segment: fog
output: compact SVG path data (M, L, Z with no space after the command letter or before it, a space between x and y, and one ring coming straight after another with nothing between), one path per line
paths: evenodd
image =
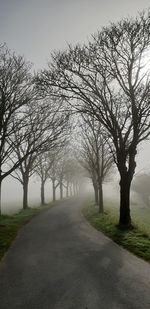
M11 177L7 177L3 182L2 187L2 214L12 214L16 213L22 209L22 200L23 194L22 185ZM111 179L103 184L104 201L104 205L111 205L119 209L120 192L119 181L119 177L117 172L115 171L113 175L111 175ZM40 183L35 176L30 178L29 185L29 196L28 194L29 207L35 207L40 206ZM80 194L85 195L83 197L91 199L92 197L94 202L94 192L92 182L88 178L84 178L80 187ZM147 207L142 200L139 195L131 190L130 201L131 199L131 206L132 208L136 207L141 208ZM52 183L50 180L45 183L45 199L46 203L50 203L52 200ZM59 200L60 198L59 186L56 191L56 199ZM66 195L66 191L64 188L64 198ZM143 167L142 171L145 169Z
M117 0L112 2L110 1L70 1L65 0L61 1L37 1L33 0L29 1L0 1L1 8L0 11L0 27L1 41L7 43L9 48L16 51L16 53L24 55L27 60L33 62L35 69L40 69L45 66L52 50L61 50L66 47L67 42L73 44L79 42L85 42L91 35L103 26L108 24L109 22L118 20L124 16L132 15L136 15L138 11L145 9L149 6L149 1L130 1L122 2ZM2 213L13 213L22 208L22 189L21 185L10 177L7 177L2 184ZM150 142L144 142L139 148L137 156L137 163L136 174L150 170L150 162L149 158L150 148ZM117 207L119 202L119 178L115 174L112 178L110 183L104 184L104 192L105 198L111 199L115 200ZM29 184L29 206L38 206L40 203L40 183L33 176ZM52 200L52 184L48 180L45 186L45 194L47 203ZM137 201L137 194L133 193L131 195L132 204L142 205L142 201ZM89 191L93 193L92 185L85 181L85 192ZM59 190L57 187L57 200L59 197Z
M22 185L11 177L6 177L2 184L2 214L12 214L22 209L22 195L23 197ZM103 187L104 193L104 207L109 201L113 202L113 207L117 207L119 210L119 201L120 195L119 197L120 192L119 183L119 175L115 169L112 175L109 182L104 183ZM150 162L149 158L150 148L150 142L146 141L139 147L136 159L137 164L135 176L140 174L146 172L150 171ZM29 207L36 207L40 205L40 182L37 176L31 176L29 183ZM140 208L147 207L142 200L138 194L132 191L130 197L131 201L131 207L132 209L136 207ZM82 183L82 187L80 191L86 196L94 194L92 183L89 179L84 179L84 183ZM52 181L48 180L45 185L45 197L46 203L52 202ZM56 191L56 199L60 198L59 186ZM66 193L64 188L64 197Z
M10 177L8 177L8 178L4 180L2 187L2 213L5 214L16 213L17 211L22 209L22 197L23 193L21 184ZM40 205L40 182L39 182L32 177L32 179L30 179L29 186L29 206L32 207L36 207ZM51 182L47 182L45 186L45 193L46 201L47 203L51 201L52 199L52 195ZM59 194L57 192L57 198L59 198Z

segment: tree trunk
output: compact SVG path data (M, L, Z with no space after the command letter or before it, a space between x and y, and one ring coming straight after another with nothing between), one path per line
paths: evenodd
M95 200L95 204L98 205L98 189L97 185L93 183L94 190Z
M77 197L79 194L78 190L79 192L78 187L78 183L77 180L75 185L76 189L76 193Z
M66 197L69 197L69 183L67 181L66 193Z
M121 176L120 185L120 214L119 225L125 228L127 228L131 226L130 206L130 190L131 182L128 178L127 175L125 176Z
M60 199L63 199L63 185L61 180L60 183Z
M2 213L2 193L1 195L2 191L2 180L0 180L0 216Z
M73 183L73 195L76 196L76 190L75 183Z
M57 201L56 200L56 191L55 184L55 180L52 180L52 184L53 196L53 202Z
M23 209L27 209L28 207L28 180L26 180L28 179L24 180L23 185Z
M130 192L131 184L135 170L136 166L135 157L137 152L136 149L135 145L134 144L131 148L130 146L129 159L129 166L127 171L127 169L125 160L122 159L123 155L122 157L121 155L120 164L118 164L118 168L120 173L120 211L119 226L124 228L125 229L131 228L132 226L132 222L130 212Z
M100 180L98 191L99 195L98 193L99 197L98 201L99 207L99 213L103 213L104 212L103 197L103 190L102 183Z
M43 180L41 183L41 205L45 205L45 193L44 186L45 184Z

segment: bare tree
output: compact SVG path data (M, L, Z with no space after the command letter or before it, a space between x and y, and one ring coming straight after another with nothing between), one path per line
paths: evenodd
M64 153L61 158L58 162L57 173L57 178L59 183L60 193L60 198L62 199L64 196L64 191L63 193L64 189L63 191L65 184L64 185L65 169L66 160L65 156L66 154Z
M35 172L37 174L40 179L41 183L41 205L45 205L45 184L46 182L49 178L49 173L53 163L53 156L51 156L51 152L47 152L39 155L37 161L36 159Z
M65 146L67 142L68 135L68 131L66 134L66 130L70 131L69 130L69 127L67 121L65 125L65 130L62 130L60 135L58 135L56 141L55 139L55 143L51 144L50 150L45 152L41 153L36 160L35 169L35 173L37 174L41 181L41 205L45 204L45 198L44 189L45 183L49 178L52 180L53 190L53 199L55 202L56 198L56 193L55 191L59 184L60 188L60 196L62 199L63 195L63 187L62 189L63 183L63 166L64 165L60 164L62 154L62 150Z
M65 147L56 152L51 156L51 160L53 160L51 168L49 172L49 176L52 182L53 197L53 201L57 200L56 199L56 190L59 186L60 190L60 198L62 199L64 196L64 188L66 191L66 197L77 195L79 192L79 185L80 173L81 169L76 159L72 156L70 158L70 148L65 146Z
M64 195L63 192L65 187L67 198L69 194L69 187L70 189L70 194L72 191L72 185L74 188L75 174L76 174L75 172L74 159L70 157L71 155L70 146L68 141L65 146L63 150L62 148L61 155L61 156L58 161L57 170L57 179L59 183L60 191L60 198L62 199ZM76 167L77 169L77 165L76 163ZM77 170L76 171L77 173Z
M25 116L24 120L25 124L24 128L16 130L14 137L14 156L9 158L14 164L14 158L21 162L18 169L11 175L16 179L23 185L23 207L25 210L28 206L28 189L29 179L35 171L35 164L37 164L37 156L41 153L50 150L54 149L57 145L57 143L62 141L67 125L68 121L68 117L61 117L64 115L60 112L61 104L58 100L56 105L56 101L36 101L32 102L32 105L27 106L25 113L24 111ZM19 144L20 139L22 139L23 143ZM22 161L20 160L22 157L26 158ZM42 186L41 190L44 188ZM43 194L43 192L40 193Z
M109 150L108 140L105 132L101 124L91 116L82 115L82 121L80 125L81 131L81 142L80 149L78 157L80 163L88 172L93 184L95 195L95 201L99 206L99 213L103 213L104 208L103 201L103 183L106 179L106 178L112 171L113 160L112 155Z
M49 178L51 179L52 183L53 200L55 203L56 199L56 190L58 187L60 183L59 184L58 175L58 163L60 158L60 154L55 152L53 154L52 152L50 159L52 162L51 168L49 172Z
M32 98L33 93L32 92L31 85L30 64L25 61L23 57L17 56L9 51L5 44L0 46L0 213L1 211L1 185L4 178L6 177L20 165L20 159L15 161L11 167L7 164L12 153L14 148L12 137L17 127L20 127L21 123L21 119L24 107L27 103L29 104ZM20 114L16 123L14 120L16 114ZM22 161L25 158L21 158ZM22 141L20 139L20 144Z
M130 203L130 188L136 166L135 159L138 145L150 135L150 109L149 98L150 92L149 71L149 67L144 66L148 58L146 58L150 47L150 19L149 12L140 14L136 19L123 19L119 23L113 24L96 34L91 42L86 46L81 47L77 45L75 48L69 47L68 51L53 54L53 62L49 64L49 68L43 72L37 79L37 83L42 87L43 91L53 90L56 94L67 98L70 103L76 110L92 115L107 129L109 138L112 143L111 151L120 175L120 214L119 225L126 227L131 226Z
M68 151L68 155L66 157L64 168L64 185L66 189L66 194L67 198L70 194L70 196L76 196L79 194L80 188L79 189L80 185L81 178L83 181L83 170L81 167L81 166L76 158L75 151L73 148L73 152L70 148Z
M65 173L64 178L65 182L64 186L66 189L66 197L69 197L69 190L71 182L71 175L72 171L71 170L72 166L71 164L71 160L67 157L65 162L64 175Z

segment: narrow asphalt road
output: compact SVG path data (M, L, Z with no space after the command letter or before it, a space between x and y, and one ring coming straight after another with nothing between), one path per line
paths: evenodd
M107 309L150 309L150 265L131 254L118 246L102 234L98 232L88 224L80 213L81 203L77 201L72 202L64 201L63 202L36 217L28 224L23 228L2 262L0 266L0 308L3 309Z

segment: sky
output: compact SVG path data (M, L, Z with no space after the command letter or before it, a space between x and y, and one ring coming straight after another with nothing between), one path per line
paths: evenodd
M148 8L150 4L149 0L128 0L124 1L118 0L0 0L0 42L6 42L9 48L24 56L28 60L34 63L35 70L43 68L46 64L50 56L50 53L54 50L64 49L68 43L74 44L80 42L85 42L94 33L103 26L107 25L112 21L116 21L125 16L136 15L138 11Z
M39 70L45 67L50 57L50 53L55 50L62 50L66 48L68 43L75 44L79 42L83 43L87 41L93 33L112 22L117 21L124 17L137 15L138 11L141 11L150 7L150 0L84 0L0 0L0 43L6 42L7 46L18 54L24 55L26 59L34 64L34 69ZM150 170L150 141L141 145L137 157L137 172L144 170ZM6 180L4 187L4 199L8 194L8 186L11 197L11 192L15 192L15 186L10 179Z

